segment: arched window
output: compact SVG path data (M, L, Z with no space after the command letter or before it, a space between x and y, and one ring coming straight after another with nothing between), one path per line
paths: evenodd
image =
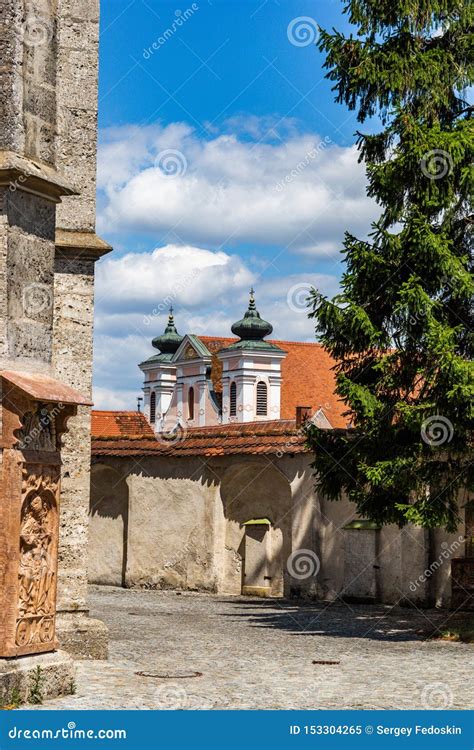
M230 416L237 416L237 390L236 383L232 382L230 386Z
M156 417L156 394L154 391L151 393L150 400L150 421L151 423L155 423Z
M261 381L257 382L256 399L256 412L257 416L266 416L267 414L268 403L267 392L267 386L265 382Z
M190 387L188 391L188 418L190 421L194 420L194 388Z

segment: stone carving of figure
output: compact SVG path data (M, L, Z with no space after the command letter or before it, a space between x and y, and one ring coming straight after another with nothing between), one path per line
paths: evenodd
M22 421L22 428L18 431L19 447L23 449L52 451L56 450L55 422L55 416L54 411L51 413L45 405L39 404L36 411L29 411L24 414Z
M19 569L20 601L19 606L20 616L51 614L54 610L54 573L53 546L54 542L53 523L53 515L50 504L39 495L34 495L27 505L22 518L20 537L20 564Z

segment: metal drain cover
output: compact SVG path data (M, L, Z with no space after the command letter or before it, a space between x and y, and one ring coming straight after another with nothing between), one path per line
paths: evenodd
M158 679L186 679L199 677L203 676L203 673L197 671L168 673L154 672L139 671L135 673L137 676Z
M331 660L313 660L312 663L314 665L339 665L341 661Z

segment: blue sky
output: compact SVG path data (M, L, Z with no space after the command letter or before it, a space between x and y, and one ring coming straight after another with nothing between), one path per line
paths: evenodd
M166 310L171 300L180 332L229 336L231 323L244 312L249 286L254 284L260 313L273 324L275 338L314 341L313 325L306 315L304 301L309 287L315 285L328 294L336 293L341 271L339 251L345 228L364 237L378 211L365 194L365 175L354 148L356 115L336 103L323 69L324 58L315 45L319 27L349 30L340 0L172 0L110 0L102 4L100 51L98 231L116 250L97 265L95 368L95 401L98 408L134 408L142 384L137 363L153 353L150 341L165 325Z

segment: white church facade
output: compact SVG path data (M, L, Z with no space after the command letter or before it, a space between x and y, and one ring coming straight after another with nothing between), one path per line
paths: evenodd
M137 587L200 590L229 595L304 596L332 601L339 598L355 601L415 604L419 606L462 604L466 593L451 574L460 561L472 555L472 517L463 518L455 534L413 527L380 526L357 516L354 506L345 500L333 503L319 493L302 425L308 418L324 429L349 429L345 408L335 393L334 362L320 344L271 340L272 326L259 315L252 291L247 311L232 327L233 338L179 334L171 310L165 331L151 342L158 352L139 365L144 377L144 412L93 412L89 577L92 582Z
M153 346L161 352L142 363L140 367L144 374L144 412L157 433L168 430L178 424L186 428L212 426L220 424L253 422L281 418L281 363L288 353L276 344L265 340L272 332L272 326L261 318L256 308L253 290L251 290L249 305L243 319L232 325L232 332L240 338L214 352L206 344L206 339L190 334L181 337L176 330L172 309L164 334L153 339ZM218 389L212 375L217 365L221 375Z

